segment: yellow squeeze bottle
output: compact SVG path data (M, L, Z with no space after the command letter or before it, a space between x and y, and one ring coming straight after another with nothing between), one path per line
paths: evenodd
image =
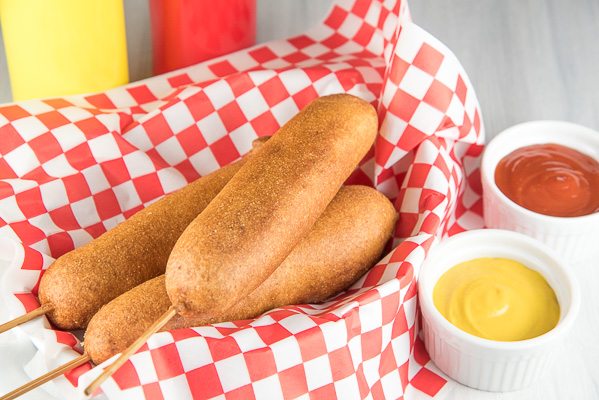
M33 98L39 98L102 91L128 82L128 69L124 12L122 0L0 0L0 20L2 28L14 101Z

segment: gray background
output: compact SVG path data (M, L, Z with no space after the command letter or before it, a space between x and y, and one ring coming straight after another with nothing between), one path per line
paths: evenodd
M464 64L476 89L481 103L489 137L512 124L530 119L564 119L599 129L599 2L595 0L415 0L410 5L415 21L447 44ZM258 0L258 42L301 32L314 23L329 10L331 0ZM125 0L131 81L149 76L151 71L151 48L148 17L147 0ZM10 101L10 90L3 49L0 42L0 102Z
M599 130L599 0L412 0L411 7L414 20L448 45L463 63L477 91L489 137L510 125L527 120L540 119L559 119L577 122ZM574 331L559 354L559 361L551 374L534 386L521 392L495 394L477 391L458 385L451 389L448 398L462 400L599 399L599 346L595 335L599 330L599 296L596 260L573 266L581 284L583 298L581 312ZM331 0L258 0L258 40L263 41L301 32L321 18L330 7ZM151 70L150 40L146 0L125 0L131 80L136 80L148 76ZM20 347L8 354L8 348L4 348L5 361L0 358L1 370L7 374L5 379L0 378L4 392L27 378L16 374L20 360L27 360L26 352ZM0 47L0 102L11 100L3 51ZM48 399L42 389L26 395L23 399Z

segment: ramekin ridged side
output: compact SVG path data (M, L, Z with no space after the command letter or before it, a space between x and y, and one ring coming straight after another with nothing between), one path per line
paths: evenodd
M509 205L494 192L487 182L483 182L484 200L483 198L485 221L485 225L490 228L503 229L519 232L535 238L544 243L559 253L562 258L574 262L581 259L587 259L598 250L599 236L599 220L595 225L591 224L579 226L577 230L572 231L559 225L554 227L543 218L536 218L525 214Z
M553 365L557 354L573 324L580 306L580 292L572 272L550 248L535 239L514 231L494 229L483 229L463 232L443 241L432 249L423 266L419 278L419 300L421 308L424 340L425 346L433 362L448 376L465 385L481 390L502 392L522 389L529 386L546 373ZM540 336L530 339L512 342L493 341L469 334L452 325L436 308L433 301L433 293L436 283L443 273L459 263L481 257L496 257L513 259L541 273L556 293L560 307L560 320L554 329Z
M505 392L518 390L528 387L545 374L554 364L557 348L548 348L532 357L528 353L518 354L512 354L508 357L486 357L466 352L464 348L465 344L453 345L447 340L448 334L427 319L423 317L422 321L423 325L424 339L425 346L431 358L440 369L457 381L467 386L477 389L496 392Z

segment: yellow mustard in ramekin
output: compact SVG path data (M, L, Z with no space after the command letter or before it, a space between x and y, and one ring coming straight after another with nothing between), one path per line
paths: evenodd
M432 360L440 370L459 383L478 389L499 392L511 391L526 388L547 374L561 354L559 350L566 340L574 324L580 305L580 292L573 272L550 248L536 240L517 232L493 229L481 229L459 233L443 240L431 249L419 272L418 281L418 299L421 310L422 332L425 346ZM512 260L541 275L554 293L559 305L559 319L553 328L542 334L528 339L507 341L489 339L468 333L450 322L435 305L434 296L435 288L445 273L458 265L482 258L503 259ZM486 295L477 301L483 303L486 296L503 298L512 296L494 296L491 289L483 291ZM528 280L519 276L508 278L508 284ZM490 280L504 283L503 278L495 279ZM505 307L494 307L503 313ZM458 271L459 276L469 276ZM505 325L514 325L511 321Z
M557 325L560 315L560 307L554 291L541 274L516 261L505 258L476 258L459 264L446 271L436 283L433 293L433 300L436 307L443 316L455 326L468 333L487 339L499 341L519 341L537 337L551 330Z

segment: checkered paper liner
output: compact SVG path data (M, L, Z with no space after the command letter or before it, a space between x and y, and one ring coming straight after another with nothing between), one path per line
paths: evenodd
M432 364L418 335L416 277L430 245L442 236L482 226L478 160L483 141L483 128L475 93L455 56L440 42L411 22L406 2L394 0L337 0L323 22L303 35L274 41L187 68L99 94L0 105L0 244L6 265L0 274L0 295L13 317L37 307L36 294L40 276L56 257L91 240L157 199L247 154L255 137L271 135L315 97L345 91L370 101L377 109L381 127L375 145L348 182L372 185L392 199L400 215L392 250L350 289L324 304L282 307L254 319L155 334L102 388L109 399L258 398L425 398L441 396L449 387L447 380ZM74 334L53 330L43 317L17 330L28 336L39 350L26 369L34 377L76 356L81 347ZM80 398L73 385L86 386L101 370L85 365L44 387L59 398Z

